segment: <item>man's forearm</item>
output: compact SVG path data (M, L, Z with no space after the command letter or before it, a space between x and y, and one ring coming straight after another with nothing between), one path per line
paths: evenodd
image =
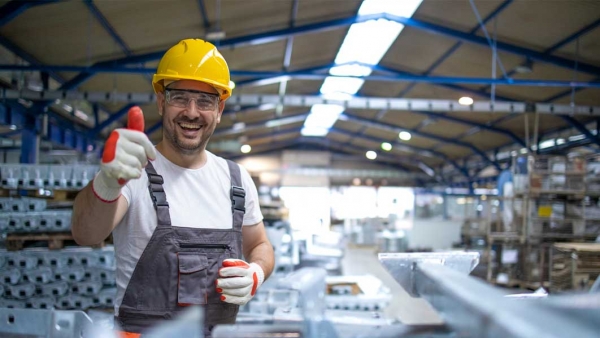
M123 202L118 200L112 203L107 203L98 199L94 194L90 184L79 192L74 202L72 221L72 233L75 241L81 245L89 245L98 244L108 237L117 222L119 205Z
M272 246L269 242L262 242L256 246L251 250L249 254L246 258L249 263L255 263L259 265L263 269L265 281L269 277L273 270L274 266L274 254Z

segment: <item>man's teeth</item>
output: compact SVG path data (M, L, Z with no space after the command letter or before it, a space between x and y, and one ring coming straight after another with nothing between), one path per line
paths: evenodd
M198 124L183 123L179 123L180 126L184 128L193 129L199 129L201 126Z

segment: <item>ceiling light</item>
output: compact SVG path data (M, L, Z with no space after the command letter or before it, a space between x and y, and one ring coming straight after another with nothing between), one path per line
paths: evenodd
M235 82L231 81L229 81L229 85L231 89L234 89L236 85Z
M403 131L399 133L399 138L402 140L406 141L410 140L412 136L411 135L409 132Z
M371 160L375 160L377 157L377 153L374 151L367 151L366 153L366 157Z
M467 96L463 97L462 97L458 100L459 104L464 105L471 105L475 102L474 101L471 97L465 97Z
M249 153L251 150L251 146L247 144L245 144L241 146L241 152L247 154L245 153Z
M311 136L320 137L325 136L328 134L329 130L328 128L318 127L303 127L301 130L301 135L306 136Z
M17 126L15 125L10 125L9 129L12 130L16 130L17 128Z
M386 151L390 151L392 149L392 145L391 144L387 142L383 142L381 145L382 150Z

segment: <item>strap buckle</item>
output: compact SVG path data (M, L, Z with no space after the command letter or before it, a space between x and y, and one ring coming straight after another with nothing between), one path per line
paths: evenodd
M241 187L236 186L232 186L230 194L231 199L232 203L232 212L235 212L235 210L245 212L245 190Z

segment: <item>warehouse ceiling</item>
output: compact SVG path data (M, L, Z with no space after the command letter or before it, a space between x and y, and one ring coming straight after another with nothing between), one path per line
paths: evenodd
M17 89L44 81L39 69L50 73L49 90L67 89L90 92L151 93L151 72L166 49L182 39L221 36L216 43L228 62L235 84L234 95L318 95L325 76L332 67L351 24L356 21L362 1L262 0L95 1L2 1L0 12L1 75L7 87ZM600 59L600 1L448 1L424 0L398 35L354 97L456 100L466 95L478 101L513 101L530 104L549 103L600 106ZM489 109L462 111L346 108L325 136L307 137L300 134L311 107L287 105L237 105L229 104L213 137L211 150L224 156L239 156L241 144L251 144L254 153L269 153L285 149L320 148L346 154L362 154L371 149L382 154L381 142L389 142L394 148L380 159L393 163L395 158L405 171L423 172L423 165L435 169L450 164L459 173L467 158L474 158L488 166L498 162L494 155L505 149L522 149L536 136L541 141L554 135L584 135L587 141L574 144L597 148L594 116L510 113ZM102 140L110 129L124 123L127 102L99 102L98 123L89 102L70 102L86 116L70 117L81 130L91 129ZM155 143L161 139L160 122L154 102L139 102L145 113L147 130ZM502 79L493 87L474 80ZM401 140L397 135L403 131L411 133L411 140ZM566 139L554 145L565 151L570 140ZM8 131L2 135L18 139L20 134ZM145 68L146 72L133 72L134 68ZM578 87L569 87L570 82L578 82Z

